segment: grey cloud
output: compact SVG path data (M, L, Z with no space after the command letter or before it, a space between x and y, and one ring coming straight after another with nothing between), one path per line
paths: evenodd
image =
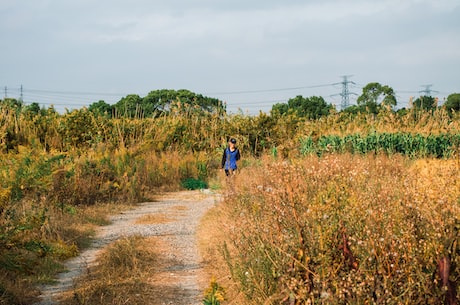
M393 86L407 88L409 84L422 82L422 71L437 77L430 82L442 84L454 91L453 70L459 70L460 28L460 5L454 0L421 0L347 1L339 0L317 1L248 1L182 0L160 1L137 0L133 1L114 0L93 1L18 0L1 2L0 13L1 56L6 62L3 67L9 71L8 78L0 78L6 85L11 82L23 82L34 87L50 84L60 89L105 91L120 88L132 93L165 87L174 88L186 87L204 92L286 87L339 81L339 75L354 74L364 82L394 79ZM331 87L332 95L338 88Z

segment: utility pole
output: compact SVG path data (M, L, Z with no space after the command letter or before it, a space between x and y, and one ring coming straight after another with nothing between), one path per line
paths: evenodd
M7 96L7 92L8 90L6 85L4 88L4 97L6 100Z

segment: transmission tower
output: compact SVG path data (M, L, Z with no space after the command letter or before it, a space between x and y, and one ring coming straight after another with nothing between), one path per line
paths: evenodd
M420 86L425 88L425 89L418 92L424 95L425 96L431 96L432 93L438 93L438 91L433 90L430 88L434 85L430 84L427 85L424 85Z
M351 75L344 75L343 77L342 75L343 80L342 82L333 84L336 85L341 84L342 86L342 92L339 94L334 94L336 95L340 95L341 97L341 110L343 110L350 106L349 100L349 96L352 95L357 95L356 93L352 92L349 91L349 84L355 84L354 82L349 80L349 78L353 76Z

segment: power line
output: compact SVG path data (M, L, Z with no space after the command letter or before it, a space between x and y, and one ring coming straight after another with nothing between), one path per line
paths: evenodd
M239 94L262 93L271 92L284 91L288 91L304 89L309 89L316 88L333 86L335 84L324 84L320 85L305 86L295 87L280 88L272 89L267 89L251 90L237 91L217 92L208 92L204 94L211 95L220 95L224 94L228 95Z
M59 91L51 90L31 89L27 89L26 92L31 93L37 93L52 94L73 95L85 95L106 96L113 96L128 95L125 93L118 93L90 92L80 91L82 92L72 91Z
M6 99L13 91L18 93L20 100L24 101L24 99L42 104L65 107L78 108L89 106L89 102L99 99L106 100L109 104L111 99L119 98L128 95L124 93L114 93L86 91L67 91L36 89L32 89L24 88L22 84L20 87L4 87L4 95ZM342 91L338 94L328 95L332 98L336 96L342 97L340 103L336 100L332 103L336 105L340 104L341 111L350 105L350 95L358 95L350 90L362 85L349 80L352 75L344 75L341 82L326 84L309 85L294 87L272 88L253 90L242 90L219 92L209 92L204 94L209 96L216 95L229 95L248 94L278 92L329 87L338 85L342 85ZM253 109L257 106L264 108L276 103L285 103L290 99L284 94L275 94L263 100L258 101L253 98L246 97L244 102L241 97L235 101L226 103L230 107L248 106ZM440 92L431 89L431 85L424 85L425 90L417 91L413 91L395 90L396 93L424 93L428 96L435 92ZM282 95L277 98L276 95Z
M242 101L236 102L227 103L227 105L236 106L242 105L246 106L251 105L255 106L259 105L260 106L265 105L269 105L275 103L283 103L287 102L288 99L285 98L283 99L266 100L260 101L246 102Z
M400 93L419 93L420 91L403 90L395 90L395 92Z
M123 96L128 95L123 93L106 93L102 92L72 91L33 89L21 88L22 92L27 96L27 99L37 100L38 102L56 106L86 106L82 103L88 102L88 96L98 97L99 96L103 97L106 96ZM293 87L289 87L268 89L248 90L217 92L213 92L203 93L206 95L230 95L272 92L291 91L296 90L317 88L333 86L335 84L320 84L318 85L314 85ZM255 101L248 102L244 101L229 103L227 104L234 107L243 106L264 106L278 102L280 103L285 102L289 99L287 97L280 98L271 100ZM63 101L67 99L72 100L68 102Z

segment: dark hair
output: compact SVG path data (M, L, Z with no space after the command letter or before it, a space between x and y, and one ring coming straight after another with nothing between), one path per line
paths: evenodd
M236 142L237 142L235 138L231 138L229 142L234 143L232 144L236 144Z

